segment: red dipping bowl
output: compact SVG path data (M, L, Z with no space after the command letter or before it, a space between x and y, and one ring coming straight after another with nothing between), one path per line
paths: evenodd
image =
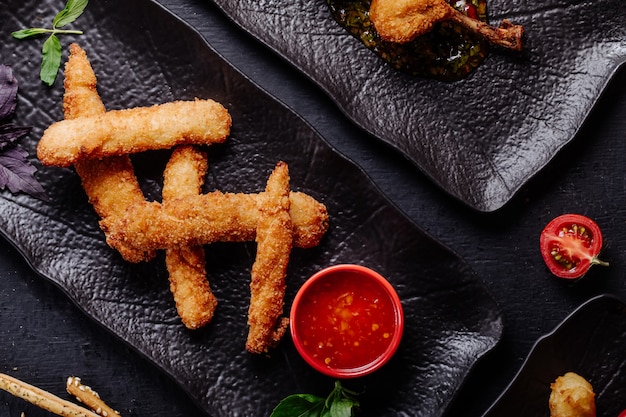
M323 269L307 280L297 293L292 306L290 316L290 325L291 335L296 348L305 361L319 372L335 378L354 378L371 373L383 366L396 352L402 336L404 325L404 316L400 299L392 286L383 276L368 268L359 265L343 264Z

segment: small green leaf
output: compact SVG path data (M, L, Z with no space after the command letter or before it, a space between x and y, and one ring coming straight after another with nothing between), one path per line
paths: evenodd
M336 400L331 404L330 409L330 417L353 417L353 409L358 403L355 404L355 401L346 398L343 398Z
M320 416L321 411L324 406L324 399L313 395L305 394L294 394L283 399L275 408L269 417L316 417Z
M30 29L25 29L17 31L12 32L12 36L17 39L24 39L33 37L46 33L50 33L51 31L50 29L40 28L28 28Z
M59 40L53 33L44 43L42 49L42 62L40 72L40 80L49 86L53 85L57 75L58 69L60 68L62 53L62 48Z
M356 393L343 387L339 381L336 381L334 389L326 399L308 394L297 394L289 396L282 400L275 408L270 417L353 417L359 408L359 401L355 398Z
M68 0L66 4L65 8L58 13L53 20L53 27L58 28L62 27L76 20L83 12L88 4L88 0Z
M64 30L60 28L76 20L83 12L88 4L88 0L67 0L64 9L57 13L53 20L52 28L32 28L20 30L12 32L12 36L17 39L24 39L31 38L46 33L51 33L44 43L42 49L42 61L40 71L40 78L45 85L52 86L56 78L61 63L62 53L62 48L57 35L79 35L84 32L77 30Z

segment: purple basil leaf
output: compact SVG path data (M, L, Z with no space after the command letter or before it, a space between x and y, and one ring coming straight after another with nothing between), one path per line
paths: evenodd
M9 191L13 193L23 192L39 199L47 201L48 197L40 183L35 179L34 174L37 170L27 159L28 153L17 145L0 153L0 189L8 188Z
M0 121L7 119L13 115L17 102L17 95L18 83L13 74L11 67L6 65L0 65Z
M6 124L4 125L0 125L0 152L6 149L10 146L13 145L16 141L30 132L32 128L30 127L26 127L16 126L12 124Z

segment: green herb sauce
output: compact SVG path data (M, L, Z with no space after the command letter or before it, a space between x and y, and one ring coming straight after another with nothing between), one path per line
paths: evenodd
M385 41L380 38L369 18L369 8L371 0L327 0L332 15L337 22L352 35L364 43L364 45L397 70L416 76L426 77L448 82L457 81L466 77L483 62L488 52L488 44L462 25L451 21L444 21L436 24L432 31L408 43L402 44ZM470 10L473 15L482 21L486 21L487 11L486 0L447 0L452 6L465 13Z

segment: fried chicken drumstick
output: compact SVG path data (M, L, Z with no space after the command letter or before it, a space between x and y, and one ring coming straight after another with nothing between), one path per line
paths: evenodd
M436 23L446 20L452 20L464 26L490 43L505 48L517 51L522 49L523 26L513 24L507 20L503 20L500 27L493 27L484 22L471 18L454 8L445 0L372 0L369 12L370 19L380 36L385 40L398 43L405 43L413 40L417 37L431 31Z

